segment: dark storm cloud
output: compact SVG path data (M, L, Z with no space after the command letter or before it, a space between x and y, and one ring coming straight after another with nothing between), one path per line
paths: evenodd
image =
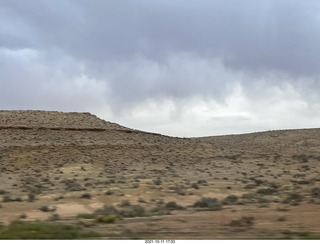
M233 67L250 71L259 70L274 70L296 75L313 75L318 74L320 59L319 53L320 49L318 44L320 40L319 20L320 2L315 0L304 1L292 0L275 1L271 0L245 0L241 1L233 0L213 1L209 0L195 1L168 0L154 1L141 0L131 1L110 1L103 0L89 1L85 0L63 1L42 1L32 0L18 1L0 1L1 11L7 18L6 28L1 31L1 45L7 46L62 49L64 53L74 57L93 62L101 62L112 59L125 59L140 55L161 62L161 58L171 53L184 52L194 52L200 55L223 58L225 64Z
M98 107L100 111L107 109L120 116L122 112L135 111L128 121L135 116L148 122L153 120L148 114L157 108L160 114L169 118L166 124L173 120L179 124L179 119L191 112L190 116L185 117L192 125L195 114L213 125L211 117L194 111L222 111L215 119L246 118L241 121L257 121L258 128L265 118L256 107L268 106L267 101L279 107L279 115L289 107L293 117L303 113L312 114L318 108L320 87L319 77L320 51L320 2L316 0L303 1L299 0L207 0L195 1L173 0L134 0L130 1L110 0L2 0L0 6L0 101L3 108L37 108L65 110L87 110ZM314 122L319 122L319 117L305 116ZM289 104L296 104L300 109L294 110ZM145 106L151 110L136 109ZM280 116L279 124L286 120ZM238 107L239 99L244 102ZM220 108L224 108L229 112L225 113ZM269 96L277 98L269 101ZM253 114L260 114L257 119ZM179 128L176 123L172 128ZM289 97L291 102L285 102ZM209 128L203 123L203 128Z

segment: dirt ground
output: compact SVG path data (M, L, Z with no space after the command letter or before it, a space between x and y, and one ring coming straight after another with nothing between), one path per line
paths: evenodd
M103 239L257 239L303 239L320 238L320 129L272 131L248 134L195 138L176 138L134 130L104 121L88 113L69 113L34 111L0 111L0 222L7 225L15 220L30 221L41 220L51 222L75 224L100 233ZM99 216L117 216L113 221L99 221ZM112 213L111 207L117 211Z

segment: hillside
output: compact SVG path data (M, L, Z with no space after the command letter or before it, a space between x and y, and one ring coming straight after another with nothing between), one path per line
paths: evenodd
M312 238L320 234L320 219L313 217L320 214L320 129L272 131L247 134L196 138L176 138L129 129L120 125L102 120L88 113L70 113L39 111L0 111L0 201L2 199L0 211L0 222L7 224L14 220L33 221L37 219L50 222L75 224L100 233L102 238L185 239L273 238L303 238L302 233ZM99 218L116 215L115 223L102 223ZM81 218L78 214L89 214L92 218ZM60 217L53 220L54 213Z

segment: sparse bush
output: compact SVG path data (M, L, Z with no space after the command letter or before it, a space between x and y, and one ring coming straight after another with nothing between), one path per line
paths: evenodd
M19 217L20 219L24 219L28 217L27 216L25 213L22 213Z
M119 212L121 216L130 218L133 217L141 217L145 216L145 210L142 206L138 205L134 205L130 206L120 211Z
M81 198L90 199L91 199L91 194L87 193L85 193L81 195Z
M134 183L132 187L135 188L139 188L139 184L135 183L135 185Z
M109 215L107 216L97 216L96 218L97 222L104 223L114 223L116 220L117 216L115 215Z
M320 198L320 188L318 187L314 188L311 190L311 196L315 198Z
M96 210L94 213L94 215L101 215L105 216L110 215L119 215L119 211L115 208L112 206L104 206L104 208Z
M3 195L7 193L5 190L0 190L0 195Z
M277 189L273 188L262 188L261 190L260 188L257 192L258 194L267 195L274 195L272 194L277 193Z
M126 207L131 205L130 201L127 200L123 200L120 205L120 207Z
M3 202L11 202L12 200L10 196L6 195L3 197L2 203Z
M78 214L77 217L79 218L90 219L94 219L95 217L95 215L93 214Z
M140 198L139 197L138 202L142 203L146 203L146 201L144 199Z
M308 156L304 155L305 154L302 154L298 155L294 155L291 157L295 160L299 161L301 163L305 163L309 161L309 160Z
M158 216L163 215L169 215L171 214L169 210L165 209L162 207L157 207L150 210L150 215L154 215Z
M190 186L195 189L199 189L199 185L196 183L194 183Z
M221 204L217 198L203 198L195 202L193 206L196 207L201 208L205 208L209 210L214 211L220 210L222 209L222 205Z
M34 193L29 192L28 196L28 200L29 202L33 202L35 200L36 196Z
M169 187L170 190L174 190L174 192L180 195L186 195L186 191L184 190L184 186L182 186L176 185L178 186L173 186Z
M231 220L229 224L227 225L234 227L249 227L253 225L254 225L254 217L250 216L242 216L241 219L235 219Z
M113 195L114 194L113 191L109 190L104 194L107 195Z
M222 203L227 205L230 204L235 204L238 200L238 196L234 195L230 195L228 196L224 199Z
M260 179L257 179L253 177L248 178L256 183L255 184L259 186L260 185L263 183L264 183L264 181Z
M292 193L289 193L287 197L283 200L283 203L294 205L299 205L301 201L302 203L303 197L303 196L298 193L294 192L290 192Z
M286 221L286 217L284 216L280 216L280 218L279 216L277 220L280 221Z
M47 206L43 206L38 209L44 212L53 212L57 209L51 208L50 208Z
M208 184L206 180L199 180L198 179L197 184L204 186L208 186Z
M161 185L162 183L161 179L156 179L158 180L154 180L154 184L157 185Z
M177 204L176 202L172 201L170 202L168 202L165 206L166 209L171 210L181 210L185 209L185 208Z
M257 185L255 184L248 184L244 186L244 189L253 189L257 187Z
M47 219L50 221L55 221L60 220L60 216L58 214L54 214Z

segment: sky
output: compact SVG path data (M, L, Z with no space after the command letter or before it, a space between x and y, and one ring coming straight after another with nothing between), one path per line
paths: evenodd
M320 1L316 0L189 0L94 0L0 0L0 110L22 109L89 112L103 119L136 129L173 136L190 137L245 133L270 130L320 127Z

